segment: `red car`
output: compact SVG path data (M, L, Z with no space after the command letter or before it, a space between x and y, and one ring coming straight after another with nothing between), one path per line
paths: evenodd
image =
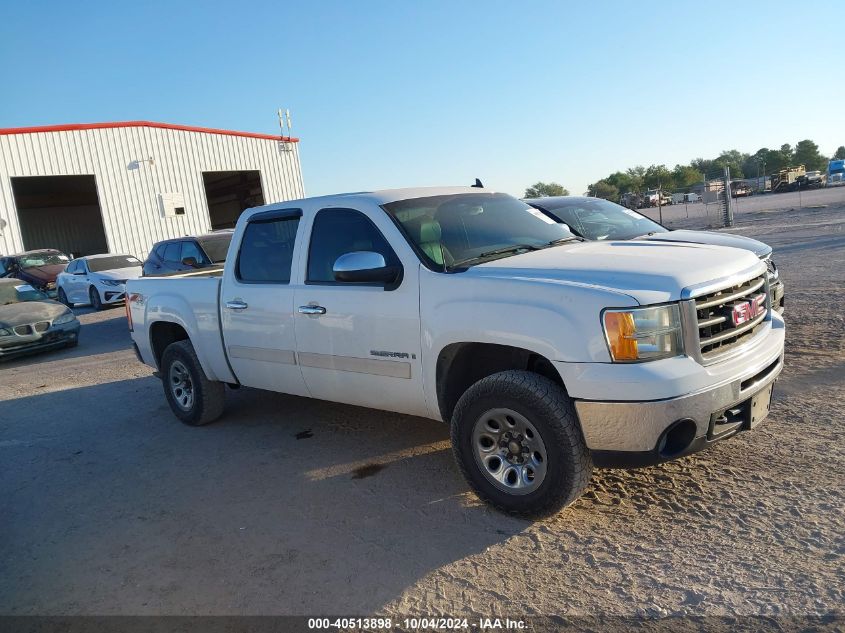
M0 258L0 277L6 277L17 278L28 283L52 298L56 298L56 279L59 273L63 271L70 260L68 256L60 251L52 249L40 249L12 255L8 255Z

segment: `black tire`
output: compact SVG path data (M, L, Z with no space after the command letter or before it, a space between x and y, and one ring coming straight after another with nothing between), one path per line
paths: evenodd
M89 286L89 296L91 307L95 310L99 311L103 309L103 305L101 301L99 293L94 286Z
M72 304L68 300L65 292L63 288L59 288L57 294L57 298L59 302L69 307L72 307Z
M457 463L465 478L480 498L502 511L510 514L536 517L552 514L572 503L583 493L588 484L593 469L590 452L585 443L573 404L564 390L546 377L526 371L510 370L491 375L472 385L459 400L454 411L451 426L451 435L453 450ZM547 454L543 479L536 489L526 494L513 494L499 488L490 481L476 460L473 432L476 421L484 419L484 413L503 408L513 410L528 420L539 433Z
M192 426L206 425L220 417L224 410L225 390L224 383L209 380L205 375L190 341L182 340L171 344L165 349L160 363L161 377L166 399L176 417L186 424ZM190 388L192 395L189 406L185 406L179 402L171 384L173 374L171 372L174 367L184 368L190 381Z

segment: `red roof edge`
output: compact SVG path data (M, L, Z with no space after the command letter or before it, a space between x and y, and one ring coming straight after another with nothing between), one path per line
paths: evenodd
M80 130L105 129L131 127L145 127L235 136L298 143L299 138L265 134L218 129L145 121L126 121L119 122L80 124L72 124L11 128L0 128L0 135L69 131Z

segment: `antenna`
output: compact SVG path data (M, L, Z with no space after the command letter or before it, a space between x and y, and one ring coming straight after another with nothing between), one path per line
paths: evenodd
M289 152L292 151L292 146L288 139L290 138L291 122L290 113L289 109L278 108L277 113L279 121L281 137L279 143L279 147L281 151ZM287 123L287 134L285 130L285 123Z

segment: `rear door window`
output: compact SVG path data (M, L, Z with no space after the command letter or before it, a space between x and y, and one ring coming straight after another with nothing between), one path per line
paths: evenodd
M288 284L290 279L295 241L299 223L299 215L293 215L289 217L281 217L249 223L244 231L236 266L236 275L239 280L249 283L275 283Z

